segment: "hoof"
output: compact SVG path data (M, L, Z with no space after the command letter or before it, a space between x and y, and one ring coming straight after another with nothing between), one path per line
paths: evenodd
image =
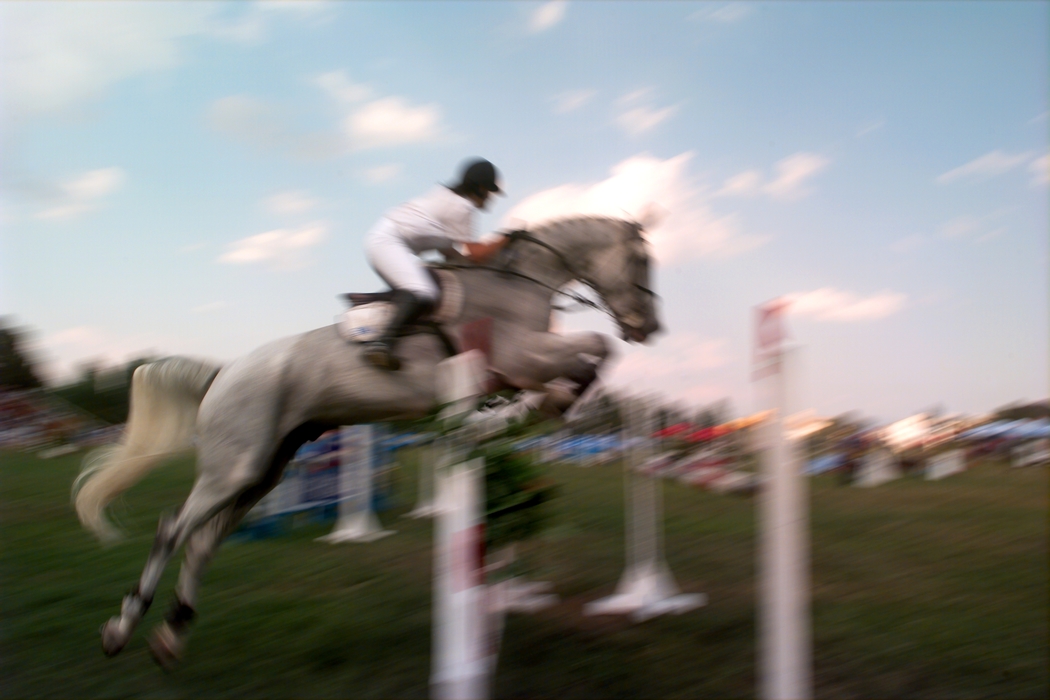
M130 637L130 631L124 628L121 616L115 616L102 626L101 631L101 641L104 654L108 657L112 657L119 653L124 647Z
M173 671L181 659L185 643L183 639L177 634L172 629L168 624L164 623L155 629L149 641L149 650L155 662L165 671Z

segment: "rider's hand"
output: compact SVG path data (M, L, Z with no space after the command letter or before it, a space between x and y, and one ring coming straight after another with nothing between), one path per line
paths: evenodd
M500 236L489 242L485 243L464 243L467 251L466 257L476 264L483 264L505 246L509 239L509 236Z

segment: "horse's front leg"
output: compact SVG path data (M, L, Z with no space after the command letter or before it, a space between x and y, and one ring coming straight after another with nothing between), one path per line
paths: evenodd
M561 415L578 399L597 377L603 364L614 354L608 336L594 332L584 332L561 335L552 333L530 332L517 335L496 352L497 367L515 387L547 392L547 397L540 410L549 415ZM571 386L554 380L567 379Z

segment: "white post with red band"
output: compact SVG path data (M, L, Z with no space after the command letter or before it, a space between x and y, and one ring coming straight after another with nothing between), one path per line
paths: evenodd
M787 303L778 299L757 308L753 379L761 408L772 409L772 418L761 427L761 479L757 512L759 540L757 569L759 575L758 598L758 695L765 700L807 700L812 697L812 681L808 499L807 486L800 469L800 463L784 434L783 421L788 399L788 378L785 371L784 335L782 316Z
M439 460L435 467L436 502L433 636L431 696L437 700L473 700L488 697L490 676L495 666L496 651L488 611L484 566L484 459L463 461L472 446L445 439L439 447ZM474 409L480 396L486 358L479 351L471 351L443 361L438 368L438 397L445 406L440 418L454 424Z

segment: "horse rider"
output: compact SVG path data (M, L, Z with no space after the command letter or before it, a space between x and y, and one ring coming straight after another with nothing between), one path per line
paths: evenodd
M393 290L394 313L388 326L380 338L365 345L364 356L371 364L382 369L397 370L401 365L394 353L396 342L403 328L433 310L438 299L439 289L418 256L428 251L437 251L448 257L462 255L472 262L480 264L491 258L506 242L507 238L502 236L488 243L475 242L475 210L484 210L491 194L504 194L498 183L498 172L491 162L479 157L462 163L458 183L448 186L439 184L422 196L389 210L369 232L366 238L366 254L371 267Z

